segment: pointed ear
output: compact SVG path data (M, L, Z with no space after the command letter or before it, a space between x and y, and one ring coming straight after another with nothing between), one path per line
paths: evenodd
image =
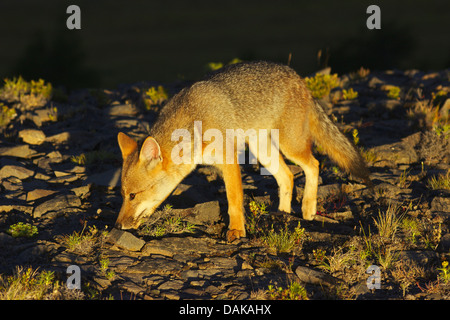
M157 163L152 161L158 161L158 162L162 161L162 159L161 150L159 145L155 139L151 137L147 137L142 146L139 157L139 160L145 163Z
M137 145L136 141L125 134L121 132L119 132L118 137L118 143L121 150L123 159L127 158L131 153L137 149Z

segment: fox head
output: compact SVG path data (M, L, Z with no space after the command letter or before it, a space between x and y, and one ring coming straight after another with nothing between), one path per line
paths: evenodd
M123 133L118 133L118 142L122 153L123 161L121 180L121 191L123 199L123 203L118 217L115 226L120 229L130 229L137 228L140 224L142 219L151 215L178 184L165 169L168 159L163 159L160 146L154 138L147 137L139 151L137 142Z

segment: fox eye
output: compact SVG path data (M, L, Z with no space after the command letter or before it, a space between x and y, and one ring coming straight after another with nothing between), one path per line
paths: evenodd
M136 195L135 193L130 193L129 196L130 200L134 200L134 199Z

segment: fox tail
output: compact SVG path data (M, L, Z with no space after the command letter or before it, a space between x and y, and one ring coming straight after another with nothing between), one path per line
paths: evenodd
M330 119L326 114L321 105L315 100L313 100L311 115L309 119L309 124L312 135L315 142L320 145L327 155L348 173L363 179L366 185L372 188L373 185L369 177L370 173L362 157L351 142L342 134L338 128Z

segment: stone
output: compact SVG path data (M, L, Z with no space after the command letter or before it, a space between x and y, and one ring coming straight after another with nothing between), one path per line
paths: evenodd
M81 205L81 201L78 197L73 194L61 194L36 206L33 212L33 217L37 218L43 216L41 215L47 214L51 212L57 212L61 211L68 212L73 212L78 210Z
M27 194L26 200L29 201L33 201L39 199L44 198L51 195L56 193L56 191L44 189L34 189L36 190L29 191Z
M71 136L70 132L61 132L61 133L50 136L46 138L46 141L51 143L54 144L61 144L69 142Z
M34 171L31 170L21 166L13 165L4 165L0 170L0 179L8 178L11 177L15 177L21 180L24 180L34 175Z
M400 251L398 254L398 259L406 262L412 264L410 263L415 264L424 265L435 262L439 260L439 255L437 252L429 250L403 250L405 251Z
M431 211L438 211L450 213L450 198L446 197L434 197L432 201L431 202Z
M131 251L140 251L144 245L145 241L136 237L132 234L129 232L121 230L115 228L113 229L112 229L108 236L108 241L113 244L120 248L125 249Z
M42 144L45 140L46 136L42 130L34 129L24 129L19 132L19 136L25 143L34 145L38 145Z
M0 148L0 156L8 156L27 159L36 154L36 151L30 148L28 144L24 145L18 145L11 147L4 147Z
M122 105L117 105L113 106L108 109L108 114L111 116L120 116L135 117L138 112L137 108L134 106L130 104L120 104Z
M211 201L209 202L201 203L194 206L193 212L193 216L188 216L187 220L195 224L201 224L205 225L212 224L219 222L221 218L219 202L217 201Z
M341 282L341 280L332 276L316 270L306 267L302 266L298 266L295 271L296 274L301 281L309 284L318 285L334 286L335 285L339 282Z
M180 280L171 280L163 283L157 288L160 290L175 290L177 291L182 289L184 285L184 282Z
M121 169L112 169L105 172L97 174L91 175L86 179L85 184L94 184L100 186L104 186L113 188L114 187L119 187L121 184Z

